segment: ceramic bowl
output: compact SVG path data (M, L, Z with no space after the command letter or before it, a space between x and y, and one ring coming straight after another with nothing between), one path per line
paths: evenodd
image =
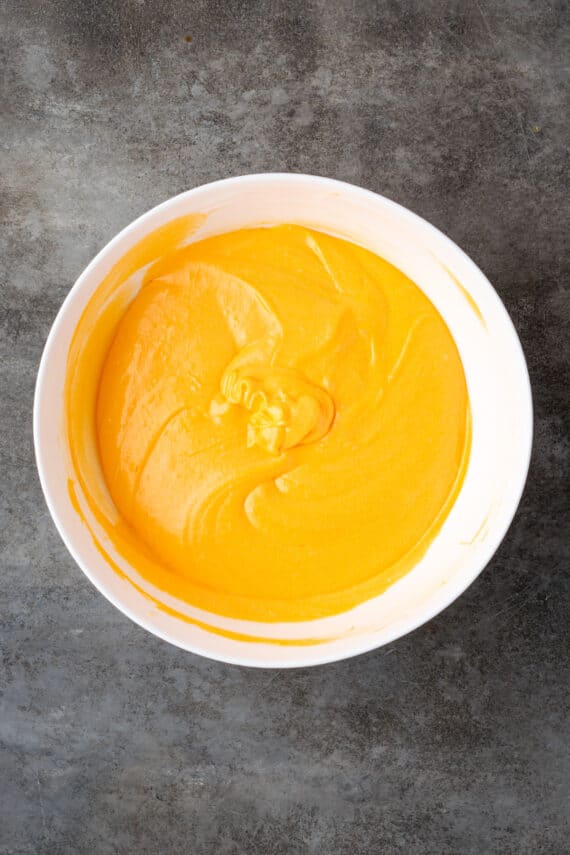
M335 661L385 645L425 623L454 601L486 566L507 531L517 507L527 475L532 439L532 408L528 373L519 340L504 306L484 275L459 247L429 223L398 204L368 190L326 178L293 174L260 174L220 180L185 192L150 210L118 234L90 263L68 294L49 335L38 372L34 409L34 436L38 470L49 509L66 546L82 570L105 597L131 619L154 634L186 650L221 661L259 667L299 667ZM192 240L243 227L286 222L303 224L359 243L395 264L421 288L441 313L455 338L465 370L472 412L472 446L465 480L453 508L436 538L417 565L383 594L347 612L332 617L301 623L258 623L228 619L162 598L179 609L182 617L158 607L145 593L145 581L109 546L110 562L95 544L104 534L87 508L80 514L67 485L75 476L69 452L64 415L64 388L69 346L85 306L109 270L140 239L172 219L193 213L207 214Z

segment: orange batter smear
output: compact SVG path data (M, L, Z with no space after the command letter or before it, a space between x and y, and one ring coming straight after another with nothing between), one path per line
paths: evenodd
M443 523L462 484L470 445L469 403L462 363L448 327L426 296L395 267L361 247L298 225L236 231L181 247L175 234L166 232L145 257L146 271L136 286L123 288L107 307L99 296L86 311L90 318L72 344L67 393L68 432L73 463L82 491L115 548L148 582L185 603L231 618L261 621L305 621L342 612L378 594L415 565Z

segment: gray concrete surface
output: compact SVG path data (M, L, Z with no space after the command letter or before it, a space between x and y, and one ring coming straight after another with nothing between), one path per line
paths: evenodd
M161 2L157 0L7 0L2 11L5 81L0 379L1 567L0 854L237 853L461 855L561 855L570 849L563 793L568 786L568 547L563 486L568 476L568 219L568 105L564 90L569 28L566 4L555 0L356 2L313 0ZM137 628L97 594L67 554L44 506L33 459L31 414L34 381L42 346L59 306L82 267L115 232L143 211L174 193L217 177L266 170L306 171L346 179L384 193L428 218L466 249L485 271L510 310L526 350L535 397L536 439L530 479L516 520L492 564L461 599L426 627L378 652L315 670L275 673L220 665L180 652Z

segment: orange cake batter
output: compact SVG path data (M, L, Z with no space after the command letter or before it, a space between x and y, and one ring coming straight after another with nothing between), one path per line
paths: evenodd
M406 276L383 259L346 241L296 225L235 231L170 251L154 265L128 307L122 306L98 346L104 352L92 409L100 467L119 516L107 526L118 547L149 582L180 600L231 617L271 621L308 619L337 613L379 593L417 562L443 523L461 485L469 449L469 406L463 367L450 331L430 301ZM68 414L73 423L77 397Z

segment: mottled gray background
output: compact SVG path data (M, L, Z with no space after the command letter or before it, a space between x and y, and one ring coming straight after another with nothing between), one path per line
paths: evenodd
M564 818L564 791L570 780L567 748L568 550L564 537L564 479L568 477L568 268L565 257L568 222L568 104L564 91L569 29L565 3L554 0L321 2L162 2L158 0L9 0L3 9L2 36L7 71L1 269L1 618L2 622L0 848L2 855L101 853L239 853L461 855L567 853L570 829ZM218 177L266 170L302 171L342 178L382 192L425 216L461 245L489 276L514 318L527 355L535 399L536 441L529 482L515 523L491 565L462 598L427 626L386 648L351 661L306 671L264 672L212 663L170 647L134 625L97 594L66 552L45 509L33 461L31 413L34 380L43 344L58 308L78 274L98 249L131 219L174 193Z

